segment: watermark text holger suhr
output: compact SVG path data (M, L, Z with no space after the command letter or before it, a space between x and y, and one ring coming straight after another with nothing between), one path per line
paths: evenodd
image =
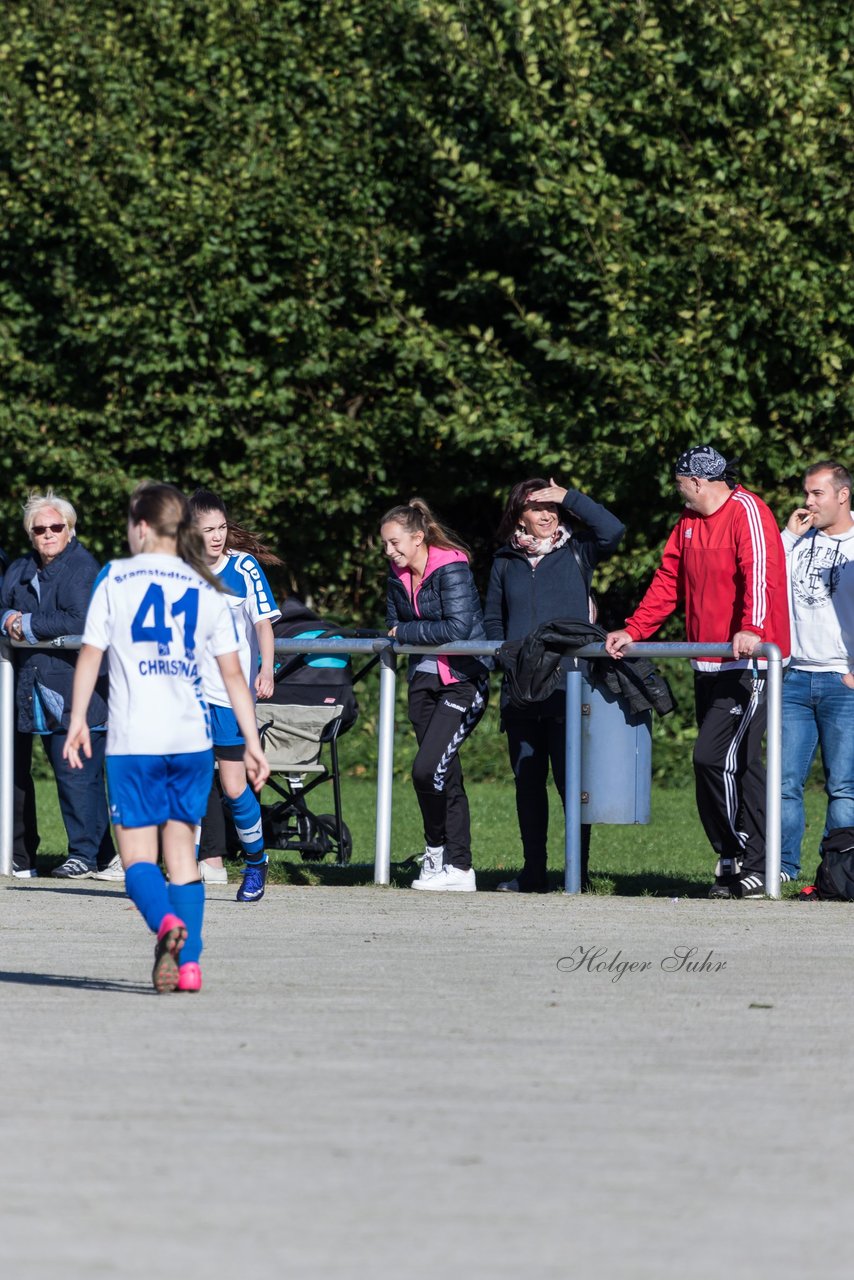
M569 954L558 959L557 968L563 972L580 972L609 975L612 983L616 983L626 974L644 973L656 968L666 973L677 973L698 975L719 973L726 968L726 960L718 959L712 949L702 951L695 946L681 945L675 946L667 955L656 960L624 958L622 950L611 951L607 948L593 944L589 946L579 945Z

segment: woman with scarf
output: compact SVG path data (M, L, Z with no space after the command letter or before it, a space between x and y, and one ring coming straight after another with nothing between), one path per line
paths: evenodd
M559 619L590 620L590 585L595 564L615 551L625 531L624 525L604 507L578 491L562 487L553 480L534 478L520 482L512 488L498 531L499 548L493 563L484 612L485 631L490 640L521 640L542 624ZM502 689L501 728L507 733L510 762L515 779L517 812L525 864L519 876L498 885L503 892L547 892L548 766L564 802L565 756L565 693L562 687L545 701L524 709L513 707ZM590 825L582 825L582 886L588 879Z

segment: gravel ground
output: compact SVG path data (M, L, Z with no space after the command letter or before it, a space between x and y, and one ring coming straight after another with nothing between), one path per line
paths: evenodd
M850 1275L846 1191L854 1175L851 911L847 906L645 898L420 894L377 888L271 888L261 904L236 904L231 886L209 892L203 993L157 997L150 988L151 938L116 885L0 881L0 1041L6 1086L1 1149L5 1169L0 1262L4 1277L295 1277L566 1277L611 1280L705 1280Z

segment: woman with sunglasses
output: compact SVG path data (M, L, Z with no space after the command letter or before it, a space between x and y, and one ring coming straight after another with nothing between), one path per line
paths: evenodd
M32 744L34 736L40 737L56 780L60 808L67 835L68 855L51 874L63 879L79 879L104 874L105 878L122 878L111 836L105 792L104 769L107 683L106 668L102 669L89 712L93 753L80 771L72 771L62 758L70 716L76 649L16 649L17 685L17 732L15 744L15 797L13 873L18 878L34 878L39 840L32 772ZM25 504L23 524L33 549L10 565L0 586L0 627L11 639L30 645L68 635L81 634L91 592L100 566L75 536L77 515L72 504L48 489L45 493L33 492Z

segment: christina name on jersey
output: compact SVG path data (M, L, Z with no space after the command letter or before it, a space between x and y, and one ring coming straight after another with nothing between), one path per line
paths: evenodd
M152 659L138 662L138 673L143 676L152 675L181 676L193 680L198 679L198 665L193 661L177 659Z

